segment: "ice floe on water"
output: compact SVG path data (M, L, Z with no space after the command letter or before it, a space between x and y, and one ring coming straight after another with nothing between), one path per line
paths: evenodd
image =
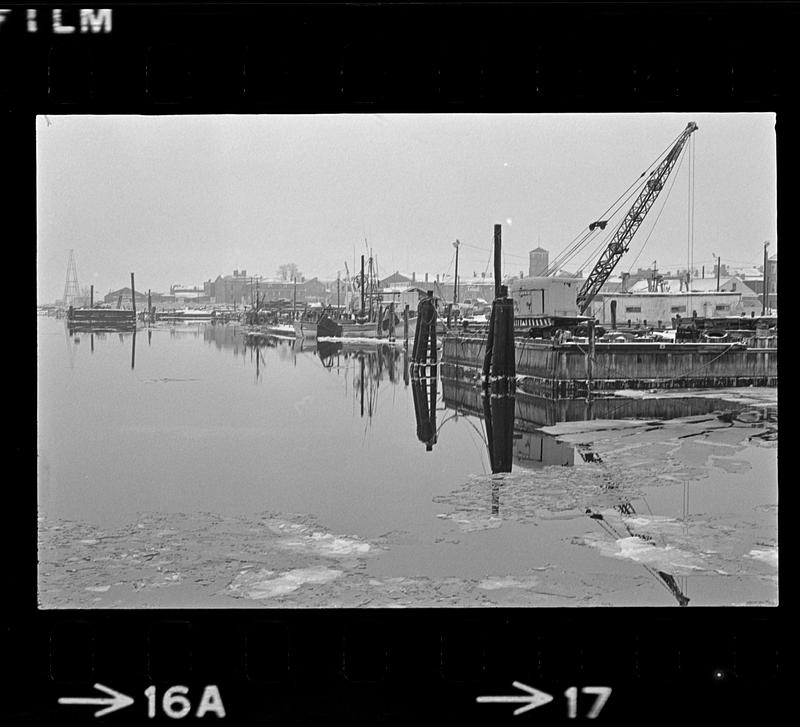
M222 516L211 513L144 513L136 520L113 531L104 531L85 523L42 520L39 532L39 594L42 607L79 607L88 605L86 594L101 594L105 600L102 605L117 606L130 602L131 593L163 602L167 596L163 589L176 592L179 584L187 594L192 589L211 589L210 593L229 597L247 595L253 598L269 598L294 592L304 586L327 583L347 570L357 568L362 559L377 552L381 546L356 536L330 532L310 515L266 513L255 518ZM337 567L329 568L332 559Z
M253 599L271 598L286 595L295 591L307 584L323 584L331 582L342 575L344 571L322 566L317 566L306 568L296 568L275 576L275 571L262 569L255 572L247 571L238 574L229 586L230 591L235 595L241 595Z
M485 590L495 590L507 588L518 588L523 589L536 587L540 584L541 579L535 576L525 577L515 577L508 576L504 577L492 577L481 580L477 585L478 588Z
M661 546L636 536L632 536L610 541L599 536L588 535L583 538L584 543L599 550L602 555L635 561L674 575L694 571L709 570L708 565L702 555L677 548L670 545Z
M307 551L330 557L335 557L367 554L373 547L368 543L355 538L350 538L342 536L336 536L330 533L316 532L285 539L278 542L278 546L297 551Z
M766 563L776 568L778 567L778 548L774 547L766 550L762 549L753 549L748 552L747 557L756 560Z

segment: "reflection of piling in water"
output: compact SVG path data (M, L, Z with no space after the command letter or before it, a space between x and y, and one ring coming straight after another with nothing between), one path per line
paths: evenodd
M487 445L492 473L512 472L514 434L515 396L513 382L499 381L494 383L486 391L483 399L484 419L487 437Z
M135 355L136 333L136 329L134 328L132 335L131 358L131 369L133 370L135 367Z
M426 445L426 451L432 451L433 445L437 442L436 412L437 386L437 371L435 366L421 368L422 376L414 375L411 382L415 413L417 438Z
M412 357L412 364L419 365L435 364L437 360L436 341L436 324L437 314L433 299L433 291L428 291L426 297L419 301Z

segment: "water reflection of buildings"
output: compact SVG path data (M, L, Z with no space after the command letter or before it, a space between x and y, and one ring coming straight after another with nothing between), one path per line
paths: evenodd
M260 380L260 371L265 366L264 349L272 349L278 359L296 366L298 356L317 358L324 369L343 378L346 390L352 392L354 404L361 416L371 420L377 410L381 385L395 386L401 383L407 386L410 380L408 355L404 348L388 344L373 344L362 346L355 342L336 342L286 336L263 336L248 342L240 333L206 330L204 335L206 341L220 348L232 348L236 356L240 352L256 366L256 378Z

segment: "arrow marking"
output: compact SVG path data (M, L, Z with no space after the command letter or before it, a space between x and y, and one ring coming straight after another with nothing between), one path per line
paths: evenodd
M98 683L94 684L95 689L105 692L110 697L65 697L57 699L59 704L90 705L95 705L105 707L94 714L95 717L100 717L111 712L128 706L134 703L134 699L122 693Z
M523 703L527 702L526 706L518 708L513 712L515 716L553 701L553 696L544 692L528 686L520 682L514 681L513 686L518 689L528 692L528 696L480 696L475 699L479 703Z

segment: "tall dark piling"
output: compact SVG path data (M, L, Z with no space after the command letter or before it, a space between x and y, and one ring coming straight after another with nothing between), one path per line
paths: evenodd
M490 377L494 379L501 378L514 379L516 375L515 367L514 318L513 300L508 297L507 286L500 286L500 296L493 301L485 352L483 370L484 383L488 382Z
M501 224L494 224L494 249L493 253L494 263L495 297L495 298L499 298L501 295L500 285L501 287L501 265L502 261L501 250Z
M407 348L409 337L409 305L405 303L403 316L404 324L404 343Z
M427 296L419 301L412 359L412 364L420 365L435 364L437 359L436 344L436 324L437 314L433 298L433 291L427 291Z
M391 342L395 341L395 305L393 301L389 305L389 332L388 330L389 340Z

